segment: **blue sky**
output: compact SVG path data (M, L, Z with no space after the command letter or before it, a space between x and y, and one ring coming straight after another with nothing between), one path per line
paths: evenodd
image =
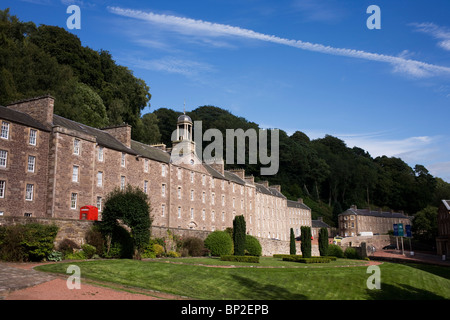
M357 146L367 150L373 157L383 155L400 157L410 165L424 164L432 174L450 182L450 0L396 0L300 0L278 1L255 0L171 1L3 0L2 9L7 7L23 21L31 20L38 24L58 25L77 35L84 45L96 50L103 49L110 51L117 63L128 67L149 85L152 98L146 112L165 107L182 111L185 99L187 111L203 105L218 106L267 128L280 128L291 134L299 129L313 139L329 134L343 139L349 147ZM81 8L81 29L68 30L66 22L70 15L65 11L73 3ZM370 5L377 5L381 11L381 29L367 29L366 21L372 15L365 12Z

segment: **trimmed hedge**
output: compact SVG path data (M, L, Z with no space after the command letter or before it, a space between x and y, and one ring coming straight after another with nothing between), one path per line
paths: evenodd
M231 255L233 251L233 241L228 232L222 231L214 231L208 235L204 242L205 247L210 250L211 256Z
M331 262L332 258L331 260L330 257L317 257L305 258L297 256L291 256L289 257L285 257L284 256L283 261L289 261L303 263L308 263L306 264L315 263L327 263Z
M246 250L250 256L261 256L262 254L262 247L258 239L257 238L250 235L246 235Z
M226 255L222 255L220 258L221 261L231 261L240 262L255 263L259 263L259 257L257 256L244 256Z

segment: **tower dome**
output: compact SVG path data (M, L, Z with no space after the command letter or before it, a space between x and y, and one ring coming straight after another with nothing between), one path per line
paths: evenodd
M192 123L192 119L188 116L185 114L183 114L179 116L177 121L178 123L183 122L188 122Z

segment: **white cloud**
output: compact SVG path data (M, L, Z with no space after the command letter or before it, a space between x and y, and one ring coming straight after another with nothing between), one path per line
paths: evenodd
M431 35L433 38L443 41L438 42L438 46L446 50L450 51L450 31L448 28L436 25L436 24L427 22L429 23L414 23L410 24L410 25L415 27L416 31Z
M180 74L186 76L195 76L203 72L210 72L214 70L212 66L208 64L191 60L175 58L170 56L159 59L151 59L127 58L126 60L127 64L133 65L135 67L144 69L148 70L159 71L163 71L171 73Z
M307 42L283 38L277 36L260 33L252 30L233 26L171 15L160 14L116 7L107 7L110 12L118 15L146 21L182 34L209 37L238 37L257 40L289 46L305 50L328 54L388 63L394 67L394 71L404 73L416 77L427 77L440 74L450 74L450 67L441 66L427 63L416 60L408 59L403 56L393 56L359 50L344 48L337 48L316 43Z

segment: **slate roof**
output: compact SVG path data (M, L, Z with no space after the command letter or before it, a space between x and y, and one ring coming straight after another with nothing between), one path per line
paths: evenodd
M108 133L99 129L88 126L68 119L62 117L54 114L53 119L53 124L56 126L60 126L72 130L85 134L93 136L96 138L96 142L100 145L114 150L129 153L127 154L138 155L138 153L132 149L128 148Z
M298 201L287 200L287 207L291 207L303 209L307 210L311 210L306 204L298 202Z
M312 227L315 228L322 228L322 227L326 228L330 228L330 226L324 222L320 220L311 220Z
M132 140L131 141L131 148L140 155L147 158L166 163L169 163L170 159L170 154L167 152L162 150L142 143Z
M349 215L370 216L378 217L393 218L410 218L402 213L396 212L386 212L374 211L367 209L355 209L351 208L338 215Z
M4 119L5 120L17 123L22 125L48 132L52 130L46 126L29 115L25 113L18 111L2 106L0 106L0 118Z
M264 194L273 196L280 197L286 199L286 198L282 193L278 192L278 190L274 188L269 187L265 187L263 184L255 183L256 191Z

